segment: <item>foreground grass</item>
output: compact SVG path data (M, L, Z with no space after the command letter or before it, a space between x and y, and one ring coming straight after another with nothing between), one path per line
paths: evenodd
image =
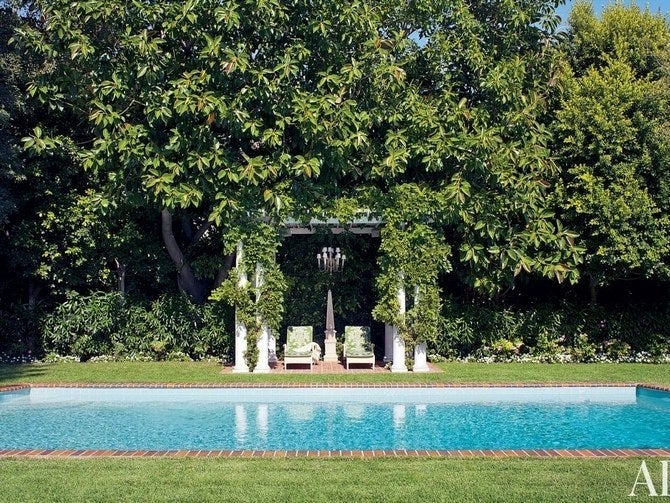
M75 501L100 502L236 501L261 502L330 502L334 501L435 502L441 501L472 502L494 501L499 502L608 502L627 501L641 462L637 459L613 460L517 460L472 459L468 460L421 459L339 460L285 459L277 460L168 459L164 460L116 459L74 460L28 460L11 459L0 461L0 501L64 502ZM651 473L655 483L660 486L660 473ZM647 460L649 466L655 470L659 462ZM645 495L644 486L639 486L638 494Z
M413 374L369 373L327 375L315 374L242 374L222 373L222 366L212 362L126 362L102 363L68 363L50 364L0 365L0 384L25 383L185 383L202 384L263 382L302 383L499 383L510 384L524 382L535 383L580 382L603 383L652 383L670 386L670 365L634 364L539 364L521 363L505 364L447 363L439 364L441 373Z

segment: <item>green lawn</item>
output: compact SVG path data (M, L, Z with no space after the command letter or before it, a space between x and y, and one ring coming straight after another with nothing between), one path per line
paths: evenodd
M184 501L313 502L348 501L430 502L435 501L476 502L498 501L503 502L606 502L627 501L640 465L640 459L515 459L503 460L481 459L454 460L446 459L342 459L332 460L298 459L265 460L251 459L100 459L0 459L0 501L24 502L117 501L139 502ZM315 375L295 374L244 375L222 374L220 365L212 363L136 363L135 362L38 365L0 365L0 384L19 383L112 383L116 382L157 383L311 382L316 383L442 382L446 383L591 382L617 382L670 384L670 366L637 364L440 364L441 373L421 374L371 374ZM660 491L660 460L647 459L647 463ZM645 495L644 487L640 486L637 493Z
M458 502L627 502L640 465L639 459L611 460L491 460L487 459L453 460L412 459L344 460L283 459L279 460L183 460L100 459L96 460L7 460L0 463L0 500L10 502L67 502L76 501L99 502L171 502L175 501L216 502L230 501L255 502L421 502L453 501ZM660 491L660 462L647 460L653 478ZM644 487L639 486L638 494L645 495Z
M394 374L390 373L321 375L317 374L268 374L264 375L221 373L222 367L216 363L190 362L120 362L116 363L77 363L10 365L0 365L0 384L23 383L233 383L241 382L340 383L508 383L530 382L534 383L581 382L601 383L606 382L651 383L670 385L670 365L634 364L533 364L527 363L507 364L451 363L438 364L443 372L422 374Z

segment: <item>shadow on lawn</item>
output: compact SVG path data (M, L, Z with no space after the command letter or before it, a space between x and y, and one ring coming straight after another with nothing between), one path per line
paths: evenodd
M32 380L45 374L45 370L42 365L32 364L0 364L0 384L8 384L19 383L25 380Z

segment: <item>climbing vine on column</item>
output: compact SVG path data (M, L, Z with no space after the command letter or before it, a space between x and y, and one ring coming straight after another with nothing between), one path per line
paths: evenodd
M377 286L380 296L379 303L372 312L376 320L395 325L406 344L407 350L412 350L416 344L433 340L437 337L440 314L440 292L438 284L439 273L451 271L450 255L451 249L444 239L437 214L442 202L438 193L416 184L397 185L388 195L383 213L385 224L382 230L379 262L381 271L377 279ZM404 314L400 313L397 292L402 286L413 303Z
M268 223L257 221L246 221L241 225L229 231L226 236L230 237L228 254L237 243L242 243L242 253L238 260L238 265L231 272L228 278L211 295L212 300L225 302L235 307L238 321L247 327L247 350L244 356L250 368L254 368L258 360L258 352L257 343L264 326L273 331L278 331L284 311L284 294L286 290L285 278L275 261L276 252L281 243L281 236L276 227ZM240 281L245 274L247 278L246 282Z

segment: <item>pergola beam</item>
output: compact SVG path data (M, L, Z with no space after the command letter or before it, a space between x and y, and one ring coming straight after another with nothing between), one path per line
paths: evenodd
M333 234L340 234L346 232L357 234L367 234L373 237L379 237L380 228L383 224L382 219L372 218L368 216L356 218L346 222L341 222L335 218L327 218L324 220L313 218L306 222L300 221L293 218L287 218L283 223L286 236L297 235L310 235L316 233L319 227L329 227Z

